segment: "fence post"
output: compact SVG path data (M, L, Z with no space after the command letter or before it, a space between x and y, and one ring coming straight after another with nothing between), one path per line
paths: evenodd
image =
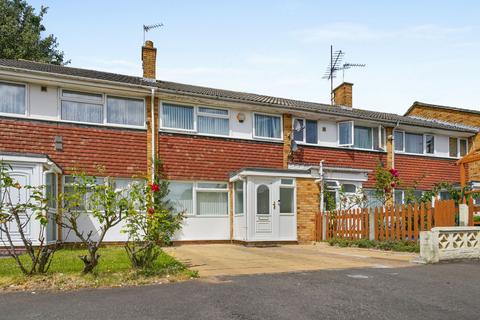
M370 209L369 212L369 218L368 222L369 226L368 231L369 229L369 240L375 240L375 211L372 209Z
M326 212L322 212L322 217L321 215L322 223L322 241L326 241L327 237L327 214Z
M469 224L468 218L469 216L469 208L467 204L460 204L459 207L459 226L468 226Z

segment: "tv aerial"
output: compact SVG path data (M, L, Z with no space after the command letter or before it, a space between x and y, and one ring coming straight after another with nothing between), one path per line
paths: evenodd
M164 26L163 22L158 24L148 25L143 25L143 43L145 43L145 38L146 32L148 32L153 29L159 28Z
M344 82L345 70L357 67L365 67L367 64L351 63L344 63L343 61L345 54L345 52L341 50L334 51L332 44L330 47L330 62L322 78L325 79L330 80L331 90L331 104L334 104L333 84L333 80L336 76L337 72L341 70L342 72L342 80Z

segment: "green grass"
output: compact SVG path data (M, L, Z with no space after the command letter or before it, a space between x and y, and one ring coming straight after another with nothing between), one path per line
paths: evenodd
M356 240L351 240L339 238L335 238L326 241L330 246L347 247L370 248L390 251L409 252L419 252L420 250L418 243L414 242L402 241L380 241L364 239Z
M155 264L155 268L147 273L132 269L130 262L124 248L114 246L99 248L100 262L92 274L82 275L83 262L78 257L85 254L87 250L79 249L60 249L55 254L47 274L28 277L22 274L11 257L0 259L0 288L16 290L51 289L68 289L86 287L119 286L153 283L169 280L186 279L198 276L195 272L191 271L172 257L162 251ZM27 257L22 256L22 261L28 261Z

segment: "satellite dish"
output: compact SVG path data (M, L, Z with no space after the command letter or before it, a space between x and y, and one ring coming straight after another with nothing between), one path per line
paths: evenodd
M298 146L296 142L297 141L291 140L291 150L292 152L296 152L298 150Z
M298 131L302 130L302 125L298 119L295 119L294 124L294 130L298 132Z

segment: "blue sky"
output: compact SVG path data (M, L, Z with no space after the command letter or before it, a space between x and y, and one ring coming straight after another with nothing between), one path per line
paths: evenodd
M480 29L479 21L480 3L473 1L298 1L208 1L90 1L30 1L38 9L42 4L50 7L44 22L48 32L56 35L72 66L136 75L141 75L140 47L142 43L142 25L163 22L165 26L148 34L147 38L153 40L158 50L157 63L157 78L167 80L298 99L328 103L330 86L322 77L329 61L329 46L346 51L345 61L368 64L366 68L346 71L345 80L354 83L354 107L402 114L415 100L478 110Z

